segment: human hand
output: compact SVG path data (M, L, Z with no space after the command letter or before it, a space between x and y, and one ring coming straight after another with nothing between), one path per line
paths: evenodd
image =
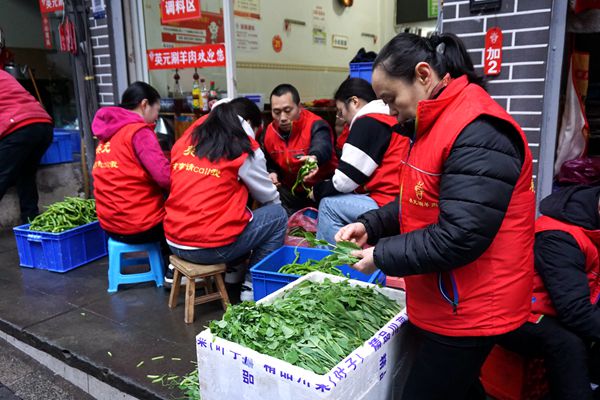
M278 177L277 173L273 172L271 172L270 174L269 172L269 177L274 185L277 187L279 187L281 184L279 180L278 181Z
M353 265L351 267L365 274L369 275L373 273L377 270L374 260L374 247L372 247L362 250L356 250L351 253L351 255L360 259L360 261Z
M317 167L309 172L303 179L303 182L310 182L316 175L317 174L319 169L317 164ZM318 161L315 155L306 155L306 156L302 156L297 159L303 162L304 162L309 159L313 161L316 165Z
M368 237L365 225L363 223L357 222L345 226L340 229L336 234L334 238L336 242L345 241L355 242L358 246L363 247L367 243Z

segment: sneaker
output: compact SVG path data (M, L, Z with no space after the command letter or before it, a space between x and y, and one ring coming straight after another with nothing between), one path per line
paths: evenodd
M252 281L245 280L241 287L240 300L243 301L254 301L253 288Z
M174 266L171 264L169 264L167 269L165 273L163 285L164 285L165 289L169 289L172 287L174 274ZM187 282L187 278L184 276L182 276L180 286L184 286ZM195 279L196 283L203 282L205 278L197 278Z

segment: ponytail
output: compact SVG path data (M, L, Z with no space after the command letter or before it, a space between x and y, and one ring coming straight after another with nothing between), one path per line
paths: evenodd
M194 129L192 133L192 143L195 147L195 153L198 158L207 158L210 162L215 162L221 159L233 160L245 153L253 156L250 140L244 130L234 107L228 103L224 103L213 109L204 123Z
M415 67L420 62L427 62L442 79L447 73L453 78L457 78L463 75L467 76L469 82L483 86L483 79L475 71L471 60L461 40L455 35L451 33L435 34L429 38L425 38L409 33L400 33L384 46L375 61L373 68L381 67L389 76L403 79L412 82L415 78Z

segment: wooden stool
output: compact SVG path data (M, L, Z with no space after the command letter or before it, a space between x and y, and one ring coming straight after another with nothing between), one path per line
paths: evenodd
M217 300L221 300L224 311L230 302L225 287L223 276L226 270L225 264L204 265L191 263L171 254L170 262L174 267L174 277L169 299L169 308L174 309L177 305L177 300L181 283L182 275L187 277L185 301L185 323L193 323L194 319L194 309L195 305ZM197 278L203 278L204 282L199 284L205 287L206 294L198 297L195 296ZM212 283L213 277L217 287L218 291L212 294Z

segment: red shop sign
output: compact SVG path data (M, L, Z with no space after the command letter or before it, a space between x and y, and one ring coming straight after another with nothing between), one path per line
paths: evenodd
M64 8L64 4L63 0L39 0L40 10L42 14L58 11L62 11Z
M171 69L214 67L225 66L226 62L225 52L225 48L224 44L216 44L212 45L203 45L187 47L182 47L166 49L155 49L147 51L148 65L148 69Z
M502 43L503 35L501 29L497 27L495 27L488 30L485 39L484 62L484 75L499 75L501 71L502 59Z
M44 43L44 47L48 49L52 49L53 48L51 31L49 20L46 13L42 13L41 17L42 23L43 37Z
M161 0L161 23L165 23L175 21L179 21L200 18L201 15L200 0Z

